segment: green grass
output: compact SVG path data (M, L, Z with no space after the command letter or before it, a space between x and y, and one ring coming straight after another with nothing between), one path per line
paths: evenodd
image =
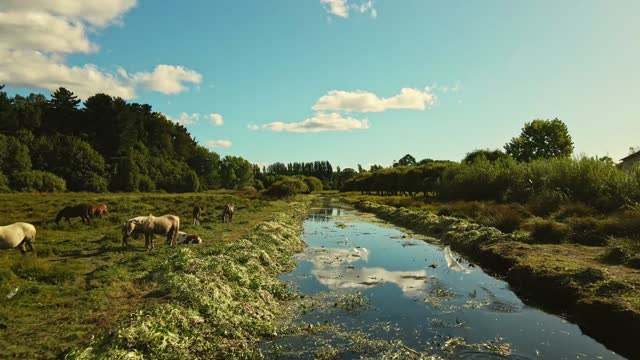
M82 348L111 332L130 319L130 314L156 308L160 305L174 301L162 277L154 276L166 263L167 259L185 251L167 247L162 237L156 236L156 249L150 252L143 250L143 239L130 240L130 248L121 248L121 225L126 219L141 215L175 214L181 217L181 231L198 233L204 241L203 245L189 247L196 257L202 254L215 254L249 233L255 226L272 218L275 213L286 211L290 205L282 201L264 201L249 193L220 191L194 194L104 194L78 193L50 194L3 194L0 198L0 221L2 225L22 221L34 224L38 230L35 245L38 256L28 255L22 256L17 249L0 251L0 358L55 358L72 349ZM111 213L107 219L94 219L90 225L82 225L79 218L71 219L71 225L62 222L59 227L53 221L57 212L65 206L80 203L106 203ZM233 202L237 208L233 224L222 224L219 220L221 209L227 202ZM204 208L201 227L191 226L191 210L195 204ZM9 300L5 296L16 288L18 292Z

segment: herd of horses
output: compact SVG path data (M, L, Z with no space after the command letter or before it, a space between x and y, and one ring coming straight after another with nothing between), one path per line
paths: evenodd
M146 250L154 249L154 235L167 235L167 245L173 246L180 244L200 244L203 240L196 234L186 234L180 230L180 218L175 215L156 216L151 215L134 217L128 220L122 225L122 247L128 246L128 239L136 235L144 235ZM0 227L0 249L9 249L18 248L23 255L28 251L35 252L34 244L36 236L36 229L32 224L20 222ZM108 208L104 203L96 206L86 205L66 206L57 215L54 221L58 225L63 218L70 224L70 218L80 217L83 224L90 224L91 218L102 218L109 215ZM233 223L234 205L228 204L223 208L221 219L223 223ZM193 224L199 226L203 209L197 205L192 212Z

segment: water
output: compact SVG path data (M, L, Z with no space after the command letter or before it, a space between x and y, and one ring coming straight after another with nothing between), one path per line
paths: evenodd
M489 276L454 252L454 256L469 273L456 271L447 267L442 247L426 242L414 235L408 235L369 216L339 209L318 209L305 221L303 237L309 247L297 257L298 266L292 273L281 276L305 296L305 302L290 330L262 346L266 354L283 358L312 358L321 355L332 355L341 358L375 357L392 348L399 349L408 354L434 354L445 358L578 359L623 359L588 336L583 335L579 327L563 319L526 305L512 292L507 283ZM362 346L362 337L369 341Z

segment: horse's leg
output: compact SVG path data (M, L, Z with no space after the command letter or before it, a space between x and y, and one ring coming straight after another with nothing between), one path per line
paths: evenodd
M69 225L71 225L70 218L71 217L65 217L65 218L67 221Z
M30 239L27 241L27 245L29 249L34 255L34 256L36 255L35 248L33 244L33 240L35 239Z
M26 245L25 247L26 240L23 240L18 246L19 249L22 255L25 255L26 253Z

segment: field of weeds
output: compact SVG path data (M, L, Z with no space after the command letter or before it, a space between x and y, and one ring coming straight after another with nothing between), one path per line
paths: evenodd
M277 301L291 295L276 278L278 274L294 265L288 257L303 246L298 237L300 223L305 211L305 203L263 200L250 193L220 191L194 194L104 194L78 193L52 194L9 194L0 196L0 218L3 225L21 221L33 223L38 231L35 245L38 256L22 256L18 250L3 250L0 256L0 358L79 358L110 357L197 358L233 356L250 356L256 337L270 333ZM175 214L181 217L181 231L200 234L205 243L201 245L181 245L176 248L166 246L162 237L156 236L156 249L146 252L142 237L131 240L128 249L121 248L121 225L127 218L152 214ZM106 219L95 219L87 226L75 217L70 225L63 221L58 226L53 221L57 212L65 205L106 203L111 213ZM237 208L233 224L221 224L220 217L222 206L232 201ZM191 209L196 205L204 208L201 227L191 225Z

